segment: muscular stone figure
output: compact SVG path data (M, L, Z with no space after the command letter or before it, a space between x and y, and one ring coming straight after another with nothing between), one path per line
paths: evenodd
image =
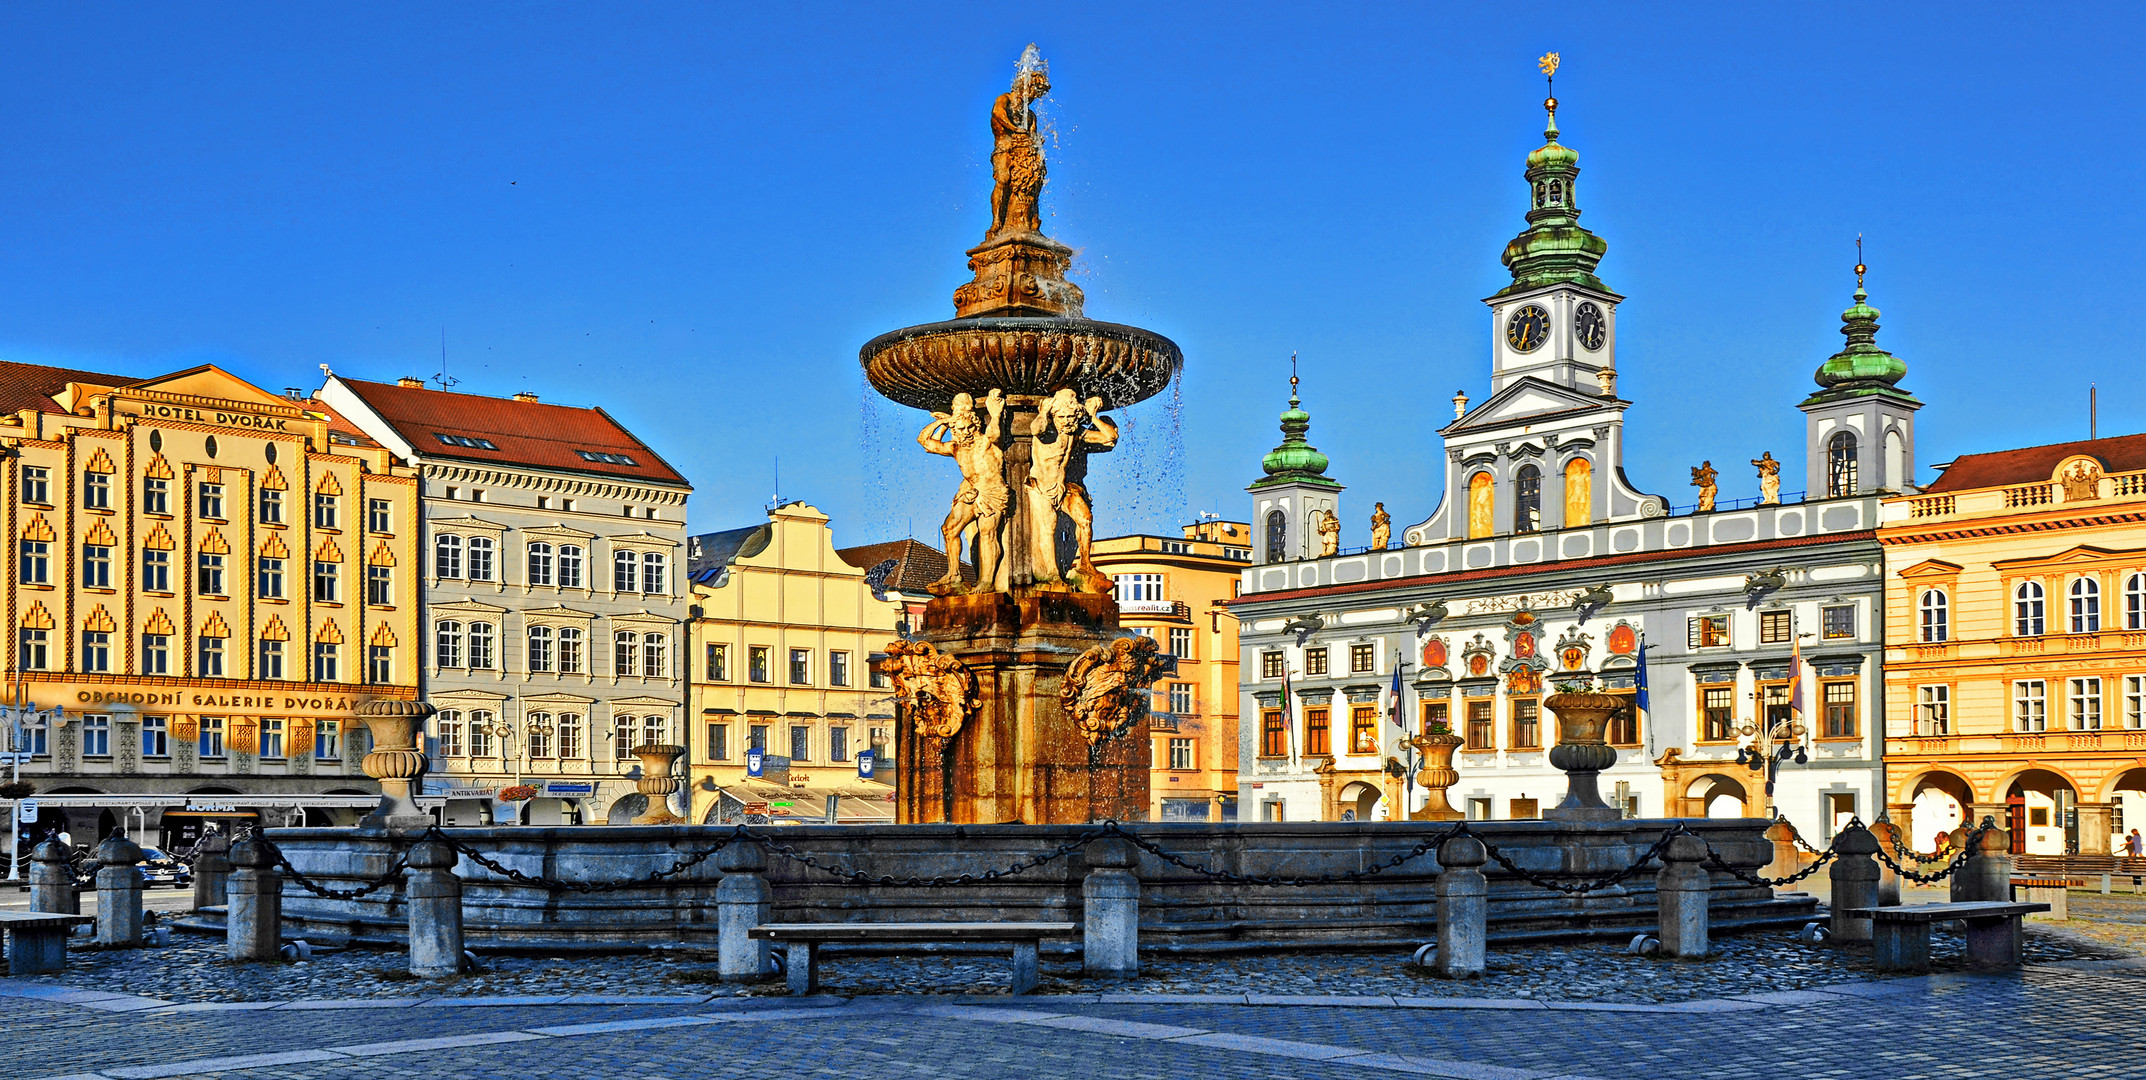
M1108 579L1091 561L1093 506L1081 482L1085 475L1087 453L1106 452L1115 446L1120 432L1113 421L1100 415L1102 399L1092 396L1083 404L1071 388L1059 390L1045 405L1035 427L1027 493L1035 580L1043 583L1067 581L1082 592L1106 592ZM1072 574L1061 574L1056 561L1056 521L1060 511L1074 520L1076 552Z
M968 529L975 529L974 553L980 591L993 591L1003 553L1003 525L1011 494L1004 478L1002 422L1004 399L1001 390L992 389L985 400L988 422L979 423L973 398L965 392L954 395L951 413L934 413L935 419L920 432L916 440L927 452L955 458L964 478L941 529L948 565L945 575L929 587L936 596L960 592L961 537Z
M995 147L992 154L994 186L991 198L993 221L987 240L1008 233L1034 233L1040 230L1039 203L1046 171L1033 101L1048 94L1051 85L1043 70L1024 68L1015 78L1010 90L997 99L990 115Z

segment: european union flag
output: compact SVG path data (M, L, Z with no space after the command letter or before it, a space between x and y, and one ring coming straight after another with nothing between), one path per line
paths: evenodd
M1638 709L1645 711L1650 709L1648 678L1647 645L1642 634L1637 656L1635 704Z

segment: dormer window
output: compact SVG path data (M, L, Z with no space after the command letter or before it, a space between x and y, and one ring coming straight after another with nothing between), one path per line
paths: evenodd
M577 454L586 461L629 466L634 466L638 463L628 455L608 452L602 452L586 450L577 450Z
M439 440L442 444L466 448L493 450L500 449L490 440L485 438L435 433L435 438Z

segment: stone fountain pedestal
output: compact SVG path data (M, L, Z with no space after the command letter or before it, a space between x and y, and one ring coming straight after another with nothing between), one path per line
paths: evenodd
M1117 606L1108 596L1073 592L990 593L938 597L927 603L918 637L960 661L976 677L977 705L959 732L949 739L906 734L898 743L899 795L898 820L904 823L1049 824L1145 820L1148 814L1150 741L1143 717L1137 729L1090 746L1073 718L1061 707L1060 691L1068 668L1084 651L1118 636Z

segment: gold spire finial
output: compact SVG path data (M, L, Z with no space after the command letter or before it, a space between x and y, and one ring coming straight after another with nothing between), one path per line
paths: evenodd
M1293 350L1291 360L1292 373L1290 378L1291 392L1291 400L1294 404L1298 399L1299 378L1297 372L1298 354Z
M1555 111L1558 103L1554 95L1554 76L1561 63L1561 55L1556 52L1549 52L1538 59L1538 66L1546 76L1546 85L1549 91L1544 104L1550 118L1551 128L1555 128Z
M1864 276L1867 269L1863 259L1863 235L1859 232L1856 241L1858 252L1858 261L1854 269L1857 277L1857 285L1859 291L1864 288Z

